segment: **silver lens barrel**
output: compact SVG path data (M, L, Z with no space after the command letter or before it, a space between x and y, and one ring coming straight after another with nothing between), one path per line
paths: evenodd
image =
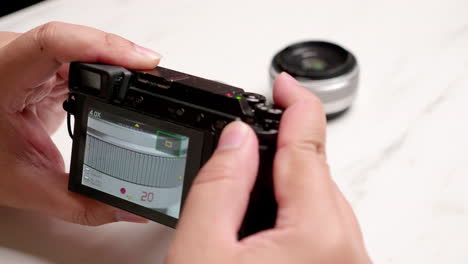
M359 68L356 58L349 52L343 48L335 44L321 41L308 41L290 45L275 55L272 61L269 72L271 84L281 72L286 72L293 76L297 81L317 95L323 104L328 118L333 118L345 112L352 104L357 93L359 78Z

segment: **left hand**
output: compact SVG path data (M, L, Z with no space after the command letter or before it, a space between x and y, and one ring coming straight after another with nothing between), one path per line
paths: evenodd
M121 220L136 222L147 222L144 219L79 195L68 192L68 176L65 172L63 159L50 137L60 125L65 115L61 105L68 95L67 81L68 77L68 63L72 61L99 62L117 65L133 69L152 69L159 63L160 55L118 36L87 27L56 22L52 22L38 27L24 34L0 32L0 170L0 206L5 206L36 211L61 218L67 221L89 225L97 225Z

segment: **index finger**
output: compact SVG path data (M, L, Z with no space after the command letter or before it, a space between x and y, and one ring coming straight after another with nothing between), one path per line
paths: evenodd
M322 104L318 98L311 92L302 86L292 77L286 73L281 73L275 81L274 88L274 100L276 104L286 109L284 118L282 118L278 143L279 148L287 145L296 144L304 145L315 149L318 154L324 154L325 150L326 132L326 119Z
M2 99L4 103L13 102L25 96L34 88L46 81L58 70L61 65L72 61L97 62L112 64L135 69L152 69L159 63L160 55L147 49L141 47L119 36L88 27L77 25L56 22L52 22L33 29L10 42L0 50L0 76L0 86L3 90Z
M303 87L289 75L283 73L275 80L274 95L275 103L286 109L281 120L274 166L274 178L275 192L279 211L277 225L305 220L314 219L309 215L317 212L317 206L324 209L319 212L324 214L326 200L335 199L334 187L328 171L325 152L326 120L322 105L317 97Z
M19 33L9 32L0 32L0 48L4 46L16 38L20 35Z

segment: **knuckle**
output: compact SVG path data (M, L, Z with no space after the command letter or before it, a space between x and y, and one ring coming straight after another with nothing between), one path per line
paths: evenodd
M103 34L104 40L105 46L106 46L111 49L114 48L119 48L123 47L124 48L132 45L133 44L132 42L121 37L117 35L112 33L104 32L104 36Z
M279 146L278 145L277 153L280 152L293 160L299 158L302 160L303 158L308 159L315 157L322 161L326 161L325 143L320 140L318 140L314 137L309 137L311 138L306 138L298 140L292 140Z
M111 33L105 32L104 35L104 41L107 46L112 46L114 44L114 40L116 36L115 35Z
M84 207L76 210L72 213L72 222L77 223L83 225L92 226L96 226L101 224L93 213L88 208Z
M325 151L325 147L323 142L314 138L304 138L304 139L296 141L294 141L291 145L293 149L299 152L305 152L309 153L311 152L317 154L323 154Z
M217 182L230 181L234 180L235 169L231 163L223 162L218 162L214 164L209 164L201 169L199 175L194 179L194 184L198 185L203 184Z
M47 51L49 48L51 42L52 44L55 35L58 29L64 23L53 21L42 25L38 27L35 33L34 39L39 48L41 52Z

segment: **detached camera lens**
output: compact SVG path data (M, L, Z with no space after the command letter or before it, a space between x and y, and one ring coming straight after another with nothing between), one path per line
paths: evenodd
M328 118L333 118L345 112L351 105L357 91L359 70L357 61L353 54L341 47L332 43L321 41L308 41L291 45L285 48L275 55L272 61L270 72L272 82L280 72L286 72L297 79L303 86L309 89L320 98L324 106Z

